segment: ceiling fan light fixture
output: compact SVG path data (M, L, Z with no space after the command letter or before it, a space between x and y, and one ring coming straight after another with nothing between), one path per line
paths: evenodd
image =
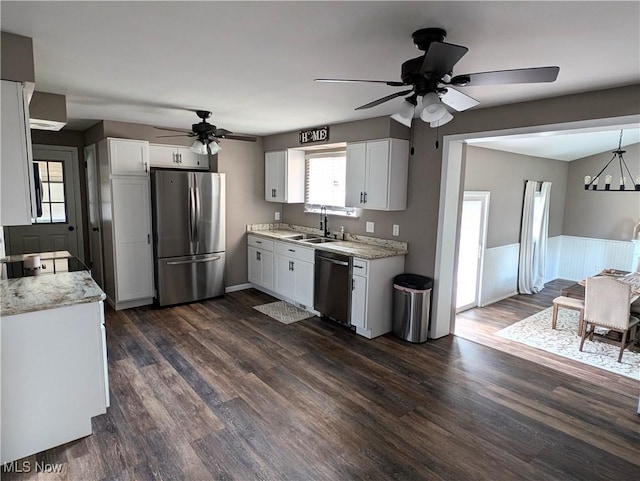
M212 140L213 141L210 141L208 145L211 155L214 155L218 153L218 152L223 149L221 147L216 141ZM206 151L206 146L205 149Z
M199 140L195 140L190 148L191 151L201 155L206 155L207 151L206 150L206 145L202 142Z
M431 92L423 96L422 101L422 110L419 117L425 122L429 123L437 121L443 118L448 112L445 106L441 103L440 99L436 93Z
M443 117L438 120L431 122L430 123L430 127L434 128L442 126L453 120L454 116L449 112L447 110Z
M392 115L391 114L391 118L404 125L407 127L411 127L412 120L414 116L415 110L415 105L406 100L402 102L401 108L399 112Z

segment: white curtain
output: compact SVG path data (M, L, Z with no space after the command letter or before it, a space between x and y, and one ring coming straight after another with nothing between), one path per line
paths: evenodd
M522 217L518 281L519 292L523 294L532 294L538 292L544 288L548 233L549 206L551 182L543 182L539 194L537 190L540 183L535 181L526 181L525 194Z

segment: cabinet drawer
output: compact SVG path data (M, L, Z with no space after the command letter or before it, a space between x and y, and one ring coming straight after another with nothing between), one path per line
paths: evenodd
M354 275L356 275L367 276L368 274L368 261L367 261L360 259L354 258L353 263L353 271Z
M259 237L253 236L248 236L247 244L251 246L265 250L269 251L273 251L274 247L274 241Z
M314 249L310 248L302 247L291 243L283 242L275 242L275 252L278 254L289 257L304 261L314 263Z

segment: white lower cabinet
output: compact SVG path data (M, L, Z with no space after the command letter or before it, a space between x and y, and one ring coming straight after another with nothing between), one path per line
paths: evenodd
M275 282L274 291L282 296L291 300L298 304L310 309L313 309L314 264L314 249L302 247L289 243L283 242L275 242Z
M356 333L370 339L392 331L393 301L393 277L404 272L404 256L395 256L380 259L370 260L355 258L353 264L352 289L351 322L356 329Z
M314 280L314 249L298 246L292 243L275 241L256 236L249 235L247 239L248 247L248 281L258 288L265 290L270 294L308 309L313 309Z
M248 236L248 280L255 285L262 287L269 290L273 290L274 266L273 241L261 239L254 236Z
M104 309L102 301L12 315L5 315L0 319L2 332L1 347L1 441L2 449L0 463L7 463L92 434L91 418L104 413L109 405L109 393L104 324Z

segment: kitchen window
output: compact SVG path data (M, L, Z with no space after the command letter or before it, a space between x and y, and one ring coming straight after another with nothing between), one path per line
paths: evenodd
M64 176L63 169L64 165L62 161L36 161L39 173L42 190L41 196L42 214L35 219L35 223L67 223Z
M328 214L357 217L357 210L352 207L346 207L345 203L346 197L346 149L318 152L307 152L305 159L305 212L314 213L319 213L322 207L326 207Z

